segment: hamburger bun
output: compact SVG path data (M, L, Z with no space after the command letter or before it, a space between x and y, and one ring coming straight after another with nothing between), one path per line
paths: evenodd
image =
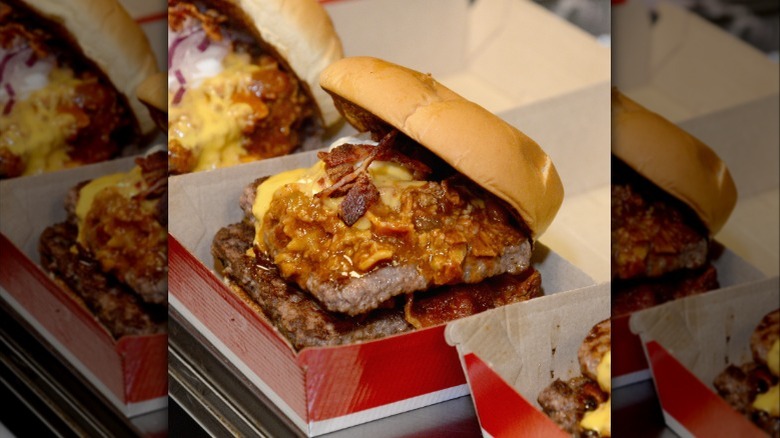
M61 24L69 33L73 43L105 74L112 84L127 100L133 112L142 134L150 133L155 126L148 112L142 103L135 98L136 89L141 82L158 70L154 54L144 33L117 0L24 0L25 4L43 17Z
M726 166L712 149L671 122L659 115L648 110L613 88L612 97L612 153L639 174L686 204L697 214L712 235L716 234L724 225L736 204L737 196L736 186Z
M498 117L476 104L465 99L439 83L429 75L371 57L351 57L335 62L325 69L320 77L320 86L330 94L339 112L359 131L375 131L374 127L390 125L424 146L462 173L510 205L521 217L535 238L542 234L551 223L563 200L563 186L553 163L536 142Z
M225 0L240 7L249 18L253 27L264 41L274 48L281 57L305 84L316 102L325 127L333 125L340 118L329 96L318 86L319 74L325 67L343 56L342 44L327 13L317 0L300 0L293 2L282 0Z
M167 125L167 113L168 109L167 100L167 78L165 73L159 72L145 79L138 87L136 91L137 98L146 106L151 116L161 131L165 132Z

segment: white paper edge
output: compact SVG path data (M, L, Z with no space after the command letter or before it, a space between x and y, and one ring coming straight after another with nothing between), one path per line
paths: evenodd
M695 436L689 431L679 422L670 414L666 410L662 410L663 416L666 423L668 427L674 431L680 438L695 438Z
M200 335L204 336L209 343L214 347L264 394L269 398L270 402L279 408L285 416L289 418L300 430L306 432L307 428L306 421L302 418L272 389L237 356L203 323L173 294L169 294L169 304L193 326Z
M410 398L387 404L331 419L312 422L310 424L310 436L316 436L332 432L409 411L464 396L470 393L467 383L456 386Z

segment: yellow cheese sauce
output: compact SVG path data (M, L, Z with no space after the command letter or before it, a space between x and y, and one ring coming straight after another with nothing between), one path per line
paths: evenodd
M252 82L253 73L260 71L261 67L252 63L248 54L229 53L223 61L223 70L218 74L203 80L197 88L187 89L178 103L174 104L175 90L169 89L168 98L169 117L168 130L169 139L177 139L183 148L193 152L197 158L196 171L211 169L242 163L241 158L245 153L242 143L243 130L252 123L254 117L263 117L247 103L235 101L233 98L237 91L246 89Z
M0 117L0 148L5 147L16 155L21 157L26 166L23 176L61 169L69 166L70 159L67 153L66 139L77 131L76 118L71 114L61 111L61 107L64 102L71 102L77 87L84 82L74 77L71 69L53 68L49 75L47 85L31 93L25 101L16 102L10 114Z
M776 384L770 388L767 392L758 395L752 405L755 409L764 411L775 417L780 416L780 384ZM773 343L768 354L767 361L767 365L771 372L776 376L780 375L780 338Z
M314 166L287 171L270 177L258 187L252 211L255 218L256 230L255 244L264 249L262 239L258 238L263 219L277 190L289 184L295 184L299 190L309 196L313 196L333 184L327 176L323 161L318 161ZM400 206L400 193L404 188L412 186L422 186L425 181L414 181L411 173L405 168L397 163L382 161L374 161L369 168L369 174L373 182L379 191L381 202L394 210L398 210ZM340 199L326 199L324 205L334 212L338 209ZM363 217L353 225L360 229L366 229L371 226L369 220Z
M611 397L605 402L600 404L595 410L586 412L580 424L584 429L597 431L601 437L611 436ZM602 390L611 394L611 351L607 351L602 358L597 368L597 381Z
M80 244L84 245L84 233L82 227L83 222L87 216L95 198L99 193L108 188L112 188L128 199L138 193L143 189L144 183L140 167L135 166L131 171L124 173L118 173L107 175L94 179L81 188L76 207L76 214L79 231L77 240Z

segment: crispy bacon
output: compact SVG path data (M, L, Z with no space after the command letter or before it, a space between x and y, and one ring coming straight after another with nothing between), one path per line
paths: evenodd
M193 4L184 2L180 2L168 7L168 25L174 32L179 32L194 25L194 23L200 23L207 36L213 41L222 41L222 35L220 29L220 25L226 21L228 18L211 9L202 12Z
M393 129L382 138L377 146L358 144L343 144L328 152L319 152L317 157L324 162L327 175L335 183L316 195L320 197L337 197L346 196L340 207L339 216L349 227L364 215L370 206L379 199L379 192L368 176L368 168L374 160L395 162L402 165L412 172L414 179L423 180L431 173L431 169L426 165L405 155L393 148L398 131ZM357 163L361 164L355 169Z
M355 182L347 193L340 206L339 216L347 226L351 226L365 214L369 207L378 200L380 195L378 190L375 185L371 182L370 177L365 173L360 173Z

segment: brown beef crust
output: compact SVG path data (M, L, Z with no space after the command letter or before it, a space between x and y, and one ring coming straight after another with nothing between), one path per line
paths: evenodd
M537 400L545 413L561 428L576 437L587 436L599 436L593 431L582 430L579 424L587 411L595 410L599 404L605 402L609 396L601 390L596 382L586 377L581 376L565 381L557 379L540 393Z
M607 319L595 325L590 331L583 341L578 352L578 359L581 367L581 371L583 375L597 381L598 375L597 369L599 364L606 353L610 351L611 347L611 321Z
M212 253L218 265L218 269L228 282L246 292L262 309L265 316L290 342L296 350L308 347L346 344L374 339L410 330L411 326L404 320L402 310L398 308L377 310L365 316L355 317L344 316L325 311L313 297L297 288L284 282L276 268L268 258L261 254L254 257L246 254L251 247L254 236L254 227L245 221L222 228L215 236L212 247Z
M405 307L406 319L417 328L422 328L432 326L479 313L487 310L514 303L528 300L542 295L541 284L541 274L531 266L520 274L503 274L492 277L475 284L465 283L449 286L440 287L430 291L407 294L407 301Z
M772 417L766 412L754 409L752 404L758 394L765 392L773 385L778 384L778 378L772 374L765 366L749 362L740 366L730 365L716 377L713 383L719 395L736 410L744 415L772 437L780 437L780 417Z
M167 306L146 304L128 287L109 274L103 273L98 262L90 258L76 243L77 228L66 221L49 227L41 235L39 249L42 267L51 273L81 299L86 306L109 331L116 339L130 335L147 335L167 332Z
M611 312L613 317L632 313L636 311L655 306L671 300L706 292L718 288L717 271L711 264L702 269L696 270L684 270L656 279L640 279L632 281L613 281L612 290Z

